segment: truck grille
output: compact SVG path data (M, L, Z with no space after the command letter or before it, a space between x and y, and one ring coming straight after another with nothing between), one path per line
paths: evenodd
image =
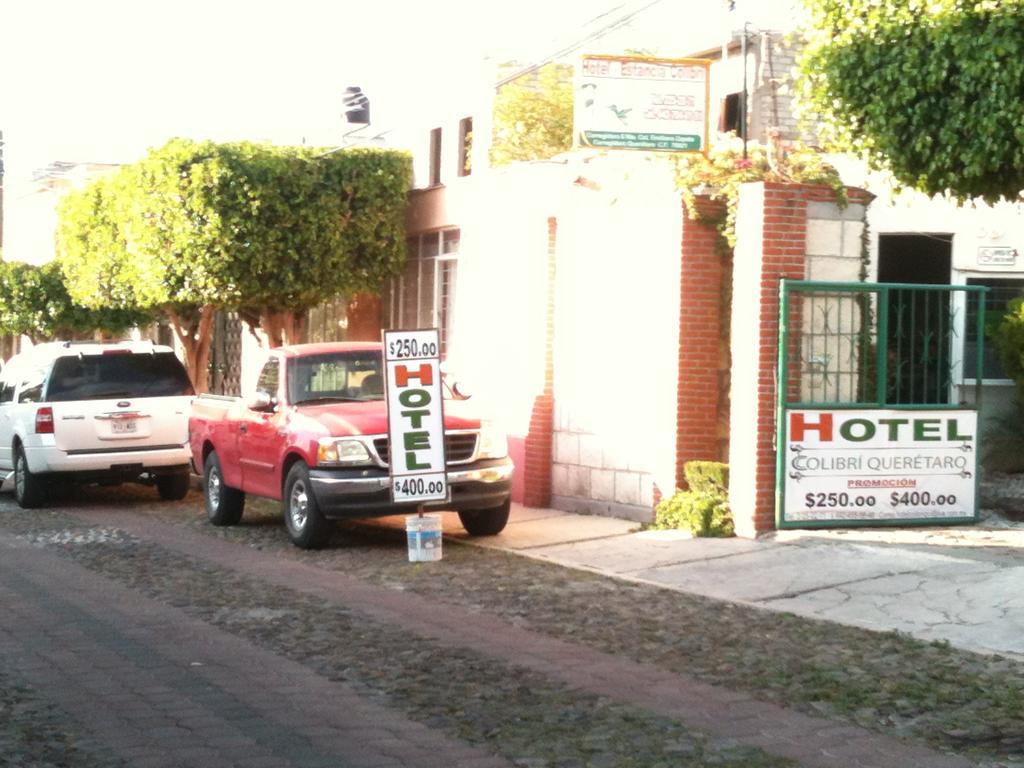
M448 433L445 437L445 446L447 465L465 463L471 460L475 454L478 435L476 432L465 432L463 433ZM384 465L389 465L389 437L380 437L373 441L374 448Z

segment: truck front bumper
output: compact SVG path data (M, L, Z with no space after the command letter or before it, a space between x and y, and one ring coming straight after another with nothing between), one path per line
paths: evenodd
M378 469L311 469L310 476L313 492L321 512L329 519L387 516L415 511L416 505L396 504L391 500L390 479L386 471ZM514 466L509 458L482 461L452 469L447 472L451 498L449 502L428 502L423 505L429 509L466 510L490 509L501 505L510 498L512 477Z

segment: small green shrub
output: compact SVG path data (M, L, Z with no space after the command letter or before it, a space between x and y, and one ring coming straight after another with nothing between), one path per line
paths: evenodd
M714 493L727 497L729 472L728 464L710 461L691 461L684 464L684 475L690 491Z
M1008 302L1005 313L999 320L998 324L991 319L993 312L986 312L986 334L992 340L1006 374L1016 382L1019 397L1024 397L1024 299L1018 298Z
M655 511L655 520L652 527L656 529L678 529L689 530L695 537L726 537L734 535L734 526L727 495L728 483L728 465L722 463L696 461L687 463L683 469L690 490L677 490L673 496L659 503Z
M1014 410L985 420L982 430L982 439L979 445L981 466L985 472L998 472L1015 474L1024 472L1024 410L1019 397Z

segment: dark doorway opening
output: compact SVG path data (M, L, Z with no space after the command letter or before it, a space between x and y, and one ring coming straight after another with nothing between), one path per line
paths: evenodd
M949 292L893 290L888 293L888 321L886 331L889 353L887 385L889 402L896 404L947 404L951 397L952 367L953 310ZM944 234L886 234L879 237L878 281L884 283L950 285L953 236Z
M951 273L952 235L938 234L881 234L879 238L879 257L878 282L928 284L949 284Z

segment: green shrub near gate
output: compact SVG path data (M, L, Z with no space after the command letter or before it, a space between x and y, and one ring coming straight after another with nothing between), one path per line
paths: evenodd
M704 492L717 494L727 498L728 488L729 468L727 463L708 461L691 461L684 464L684 474L689 490L697 492Z
M1024 399L1024 299L1018 298L1009 302L1006 313L999 324L993 328L988 328L987 332L994 344L1005 372L1016 384L1019 398Z
M717 462L695 461L684 465L684 473L689 490L677 490L673 496L660 502L655 509L655 520L651 527L657 529L676 529L687 530L697 537L726 537L734 535L734 525L728 499L728 464Z

